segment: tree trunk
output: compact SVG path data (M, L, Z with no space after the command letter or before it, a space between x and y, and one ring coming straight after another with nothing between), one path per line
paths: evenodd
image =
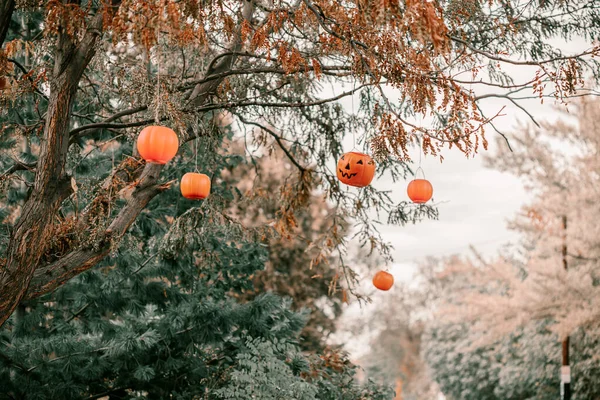
M66 33L61 33L58 39L53 72L51 80L51 91L36 175L32 193L24 205L21 215L12 233L7 252L6 263L0 272L0 326L6 321L24 296L40 259L48 247L51 232L49 228L57 211L63 200L69 196L72 190L70 180L65 171L66 157L69 144L69 130L71 110L82 74L95 52L95 45L102 26L102 14L97 14L91 23L87 33L78 45L74 44L71 37Z
M26 203L9 243L6 264L0 271L0 327L6 320L21 300L34 298L53 290L75 276L93 267L109 253L113 241L118 241L136 219L139 214L154 197L168 186L157 183L163 165L150 164L146 165L127 203L110 224L100 245L94 249L78 248L51 264L43 266L39 265L40 258L47 248L51 233L48 229L61 203L71 193L70 178L65 171L66 156L69 144L69 129L70 112L82 74L94 54L94 45L102 27L102 15L98 14L90 25L87 33L78 46L74 46L66 35L62 35L58 43L43 142L33 191ZM191 105L203 104L224 79L220 78L198 85L190 99ZM206 75L218 74L233 67L237 57L235 53L224 57L209 70ZM252 2L246 2L243 11L243 19L250 20L254 8ZM240 33L232 44L232 50L240 50Z
M1 48L6 37L11 19L15 6L15 0L4 0L0 2L0 46Z

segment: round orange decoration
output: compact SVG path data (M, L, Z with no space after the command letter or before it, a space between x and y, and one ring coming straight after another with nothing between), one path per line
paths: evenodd
M182 178L180 184L180 188L182 195L186 198L196 200L200 200L204 199L209 196L211 185L211 180L207 175L198 173L186 173Z
M431 199L433 194L433 188L431 184L428 180L424 179L413 179L409 184L407 189L407 193L409 197L413 202L418 204L425 203Z
M343 183L351 186L360 187L364 187L370 184L373 179L375 172L375 163L369 155L356 152L349 152L342 155L337 164L337 178Z
M172 130L166 127L158 126L149 126L142 130L137 139L137 149L143 159L150 163L165 164L171 160L177 153L179 146L179 141L176 133Z
M373 285L378 289L383 291L387 291L393 286L394 280L393 276L389 273L384 271L380 271L375 274L375 275L373 279Z

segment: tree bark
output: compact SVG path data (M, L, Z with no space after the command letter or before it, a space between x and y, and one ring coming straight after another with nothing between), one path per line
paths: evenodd
M0 271L0 326L5 322L25 295L34 272L47 248L51 234L49 227L61 203L72 192L70 179L65 170L66 157L69 144L69 133L70 115L82 74L95 53L95 45L101 33L102 23L102 12L93 18L87 31L80 43L76 45L67 33L59 34L52 76L50 81L51 91L37 171L31 195L23 206L22 213L12 233L7 252L6 262Z
M3 0L0 4L0 48L5 40L7 35L12 15L14 11L15 7L15 0Z

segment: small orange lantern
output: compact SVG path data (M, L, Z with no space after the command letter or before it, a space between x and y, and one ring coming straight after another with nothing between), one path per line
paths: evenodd
M349 152L342 155L337 164L337 178L343 183L351 186L360 187L364 187L370 184L373 179L375 172L375 163L369 155L356 152Z
M186 173L182 178L180 184L180 188L182 195L186 198L196 200L200 200L204 199L209 196L211 185L211 180L207 175L198 173Z
M378 289L383 291L387 291L393 286L394 280L393 276L389 273L384 271L380 271L375 274L375 275L373 279L373 285Z
M148 126L142 130L137 139L137 149L143 159L150 163L165 164L171 160L177 153L179 146L179 141L176 133L172 130L166 127L158 126Z
M433 194L433 188L431 184L428 180L424 179L413 179L409 184L407 189L407 193L410 199L415 203L420 204L425 203L431 199Z

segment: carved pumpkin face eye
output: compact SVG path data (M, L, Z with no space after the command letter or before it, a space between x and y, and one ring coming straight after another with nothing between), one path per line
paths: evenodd
M356 163L359 165L363 165L363 161L361 160L360 160Z

